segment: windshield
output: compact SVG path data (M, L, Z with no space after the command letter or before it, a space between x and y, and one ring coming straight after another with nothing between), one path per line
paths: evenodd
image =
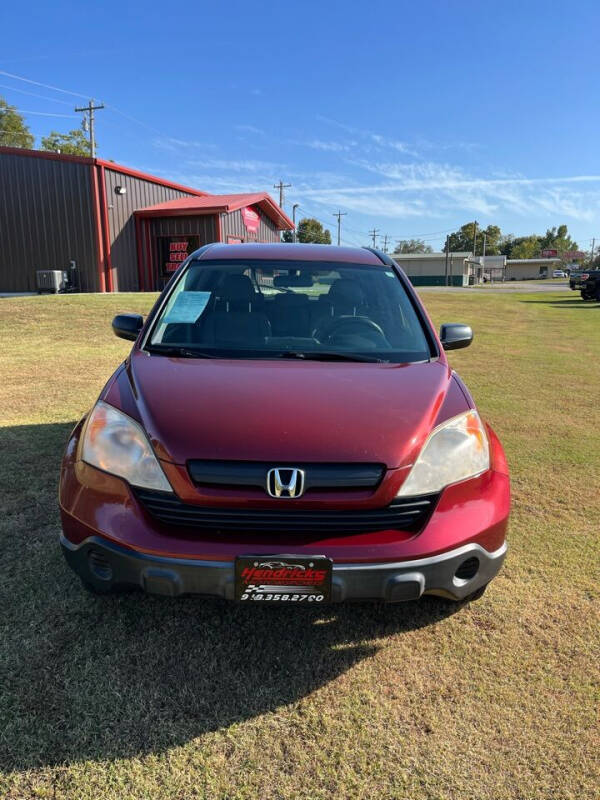
M288 357L406 363L427 360L431 355L424 329L409 297L396 273L388 266L296 261L225 261L193 260L181 275L154 324L146 348L152 352L193 357L262 358Z

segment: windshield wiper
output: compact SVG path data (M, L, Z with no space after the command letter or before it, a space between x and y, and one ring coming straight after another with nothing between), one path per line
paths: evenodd
M307 360L330 361L348 361L359 362L382 363L387 363L386 359L366 355L333 351L283 351L279 357L284 358L294 358Z
M209 353L201 350L197 350L192 347L187 346L167 345L156 344L154 345L147 345L145 349L148 352L168 356L172 356L186 358L206 358L210 359L224 357L213 353Z

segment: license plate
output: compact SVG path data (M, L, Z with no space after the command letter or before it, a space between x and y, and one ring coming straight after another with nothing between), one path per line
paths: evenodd
M323 556L304 556L282 555L262 556L240 556L235 561L235 599L240 602L287 603L311 605L329 602L331 597L332 560Z

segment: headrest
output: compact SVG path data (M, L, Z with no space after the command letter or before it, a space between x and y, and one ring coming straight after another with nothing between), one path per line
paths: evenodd
M341 278L335 281L331 286L328 293L328 299L334 304L346 304L354 306L361 306L364 302L364 293L359 283L353 279Z
M241 274L230 274L226 275L221 285L217 291L217 295L222 299L227 300L243 300L252 301L255 297L255 292L251 281L248 276Z

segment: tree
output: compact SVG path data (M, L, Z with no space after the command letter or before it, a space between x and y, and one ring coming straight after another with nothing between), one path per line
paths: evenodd
M569 236L567 225L564 224L547 230L545 236L540 238L540 245L541 249L557 249L560 254L565 251L578 250L578 244Z
M89 141L81 129L75 129L65 133L60 133L52 130L48 136L41 138L41 150L58 152L59 151L64 154L90 157L90 145Z
M0 146L15 147L29 149L33 149L35 140L24 120L24 117L17 111L16 107L10 105L0 96Z
M312 218L303 218L299 223L297 227L297 241L303 243L308 243L331 244L331 235L329 229L324 229L322 224L316 219ZM283 242L293 242L293 236L291 231L284 231L283 238Z
M511 259L519 259L540 257L543 249L557 249L559 256L564 252L578 249L578 244L570 237L566 224L547 229L545 236L534 234L528 236L516 237L509 235L503 238L501 244L501 252Z
M516 259L523 259L539 257L541 252L540 237L534 234L529 236L512 238L510 244L510 248L505 248L510 251L505 253L507 258Z
M406 240L398 240L395 252L402 254L409 254L413 253L417 254L422 253L432 253L433 251L432 247L426 244L423 240L417 239L410 239Z
M502 241L502 233L500 227L495 225L488 225L483 231L479 231L477 242L477 249L483 256L483 245L485 240L485 249L486 255L499 255Z
M495 225L489 225L483 230L476 221L467 223L457 231L449 235L449 252L468 252L473 253L474 249L474 235L475 237L475 255L483 255L483 247L485 238L486 251L486 255L497 255L501 252L502 234L501 229Z

